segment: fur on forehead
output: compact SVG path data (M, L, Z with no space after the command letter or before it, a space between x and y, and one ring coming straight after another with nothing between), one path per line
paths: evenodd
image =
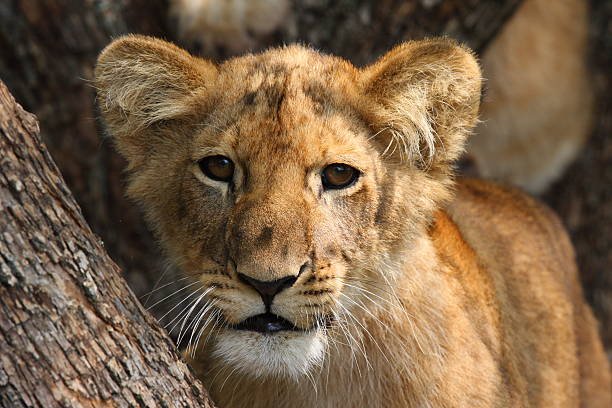
M95 70L100 108L110 133L115 137L118 148L127 158L132 169L141 165L155 138L153 130L157 124L189 117L200 116L228 102L255 102L254 91L268 84L269 100L295 99L301 94L311 98L322 111L333 107L352 112L371 128L371 133L377 135L372 141L383 155L392 160L428 170L432 175L447 177L453 162L462 151L465 139L476 121L480 95L481 78L477 62L469 50L448 39L434 39L404 43L392 50L373 64L360 70L340 58L324 55L307 48L295 45L230 60L220 65L192 56L172 44L149 37L131 35L116 40L101 53Z

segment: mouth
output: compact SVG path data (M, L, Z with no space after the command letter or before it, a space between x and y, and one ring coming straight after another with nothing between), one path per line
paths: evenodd
M232 325L232 328L239 330L253 331L265 334L271 334L283 331L304 331L293 324L289 321L277 315L268 312L250 317L238 324Z

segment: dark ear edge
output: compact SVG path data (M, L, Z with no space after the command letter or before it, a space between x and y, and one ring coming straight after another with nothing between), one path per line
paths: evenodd
M462 154L465 139L477 121L482 79L478 63L470 50L447 38L435 38L404 43L390 51L372 65L362 70L362 87L366 106L362 107L375 131L380 133L377 140L382 147L384 155L393 156L402 162L408 162L426 170L448 173L454 161Z
M158 122L180 117L192 112L196 99L213 86L218 71L215 65L205 60L193 56L173 44L155 38L138 35L127 35L114 41L103 50L98 58L95 70L95 82L99 110L110 134L115 140L120 152L131 162L146 150L147 141L146 137L147 129Z

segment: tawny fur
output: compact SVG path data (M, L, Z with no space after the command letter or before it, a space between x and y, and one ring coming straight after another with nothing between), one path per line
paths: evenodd
M478 181L452 182L452 167L477 119L481 79L478 64L468 50L445 38L402 44L368 67L359 70L346 61L295 45L234 59L218 65L191 56L171 44L147 37L127 36L116 41L101 53L96 70L100 109L117 147L129 162L129 195L142 205L147 218L172 261L201 288L202 304L193 303L201 311L202 333L190 361L220 407L610 407L610 371L597 334L597 326L581 294L570 242L551 211L520 193ZM265 310L259 294L236 278L238 271L265 282L293 274L298 280L275 297L270 310L304 330L265 335L227 327ZM362 172L356 183L342 190L322 190L320 172L327 164L348 163ZM237 165L231 184L208 179L198 168L199 159L221 153ZM328 327L316 323L332 317Z
M468 152L472 155L481 174L486 177L497 178L520 186L534 193L542 192L559 177L580 151L590 131L593 108L592 84L587 65L588 18L587 13L588 5L586 0L526 0L483 55L482 62L487 89L482 107L482 119L469 143Z

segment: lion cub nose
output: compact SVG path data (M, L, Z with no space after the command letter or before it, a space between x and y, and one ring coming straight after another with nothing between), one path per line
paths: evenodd
M297 276L291 275L272 281L261 281L238 272L237 274L240 280L255 289L261 296L267 310L269 310L275 295L276 295L285 289L292 286L297 281Z

